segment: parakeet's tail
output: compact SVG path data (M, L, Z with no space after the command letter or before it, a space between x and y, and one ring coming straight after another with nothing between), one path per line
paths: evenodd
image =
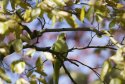
M60 68L60 63L56 60L53 66L54 66L54 75L53 76L54 84L58 84L59 80L59 76Z

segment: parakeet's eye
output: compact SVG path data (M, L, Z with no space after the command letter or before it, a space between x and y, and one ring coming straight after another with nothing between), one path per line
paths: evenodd
M66 37L64 35L63 39L66 40Z

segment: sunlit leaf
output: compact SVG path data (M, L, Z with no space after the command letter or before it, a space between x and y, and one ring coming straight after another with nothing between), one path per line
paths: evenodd
M30 49L27 50L25 55L31 57L33 56L36 51L36 49L32 49L34 48Z
M92 82L92 84L105 84L100 80L94 80L96 81Z
M8 4L9 0L4 0L0 1L0 12L3 12L1 13L6 12L6 8Z
M9 83L11 83L11 81L9 77L9 76L6 75L4 69L0 67L0 78L4 80Z
M5 34L8 30L8 25L4 24L6 23L0 22L0 34Z
M13 46L14 50L18 53L21 52L21 51L23 48L22 40L21 39L17 39L13 41Z
M30 80L30 84L37 84L37 80L36 75L32 75Z
M119 48L116 53L116 54L110 57L111 61L112 60L117 64L122 63L124 61L124 57L122 56L123 52L123 48Z
M122 84L122 81L118 78L115 78L111 79L111 80L109 84Z
M42 71L43 69L43 62L41 58L42 57L38 57L36 61L36 67L38 71Z
M17 84L30 84L28 81L23 78L21 78L17 80L16 83Z
M45 78L40 78L38 79L41 83L46 84L48 83L46 81Z
M111 68L111 65L109 61L105 61L103 64L103 66L101 72L101 78L100 76L101 80L103 80L104 82L106 75L110 72Z
M16 73L20 74L24 72L26 66L25 62L21 60L16 60L18 61L13 61L11 64L11 70Z
M117 7L119 9L124 7L124 5L120 3L117 3L116 9Z
M103 18L99 15L97 15L96 18L97 22L102 22L103 20Z
M117 21L113 20L109 23L109 28L111 28L115 26L116 22Z
M65 18L67 22L71 27L75 28L79 27L78 26L73 17L67 17L69 18Z
M54 26L57 20L57 19L55 15L53 15L52 20L52 26Z
M27 73L27 77L30 77L33 73L35 71L30 71Z
M32 9L30 8L26 10L23 16L23 17L25 21L25 22L29 22L32 21L32 17L31 12L32 14Z
M59 6L66 6L66 5L63 0L52 0Z
M93 18L94 8L95 7L91 6L90 7L86 13L86 18L89 20Z
M84 21L85 15L85 8L83 6L80 13L80 21Z
M31 13L32 19L34 19L40 15L41 11L41 9L40 8L36 8L34 9L33 9Z

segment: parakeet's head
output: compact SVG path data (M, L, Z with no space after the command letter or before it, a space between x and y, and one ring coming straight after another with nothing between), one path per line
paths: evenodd
M64 33L60 33L62 34L58 35L57 39L60 40L66 40L66 34Z

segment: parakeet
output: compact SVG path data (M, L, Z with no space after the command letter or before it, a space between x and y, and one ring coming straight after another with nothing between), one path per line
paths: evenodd
M63 53L65 54L61 54L63 55L59 57L62 59L63 62L65 60L62 58L67 57L67 53L65 53L66 52L68 51L68 46L66 42L66 34L65 33L61 33L57 38L57 41L53 44L52 49L53 51L61 53L65 52ZM58 58L58 57L53 55L54 59L53 64L54 72L54 76L53 74L54 78L53 76L54 84L58 84L59 76L59 74L62 63Z

